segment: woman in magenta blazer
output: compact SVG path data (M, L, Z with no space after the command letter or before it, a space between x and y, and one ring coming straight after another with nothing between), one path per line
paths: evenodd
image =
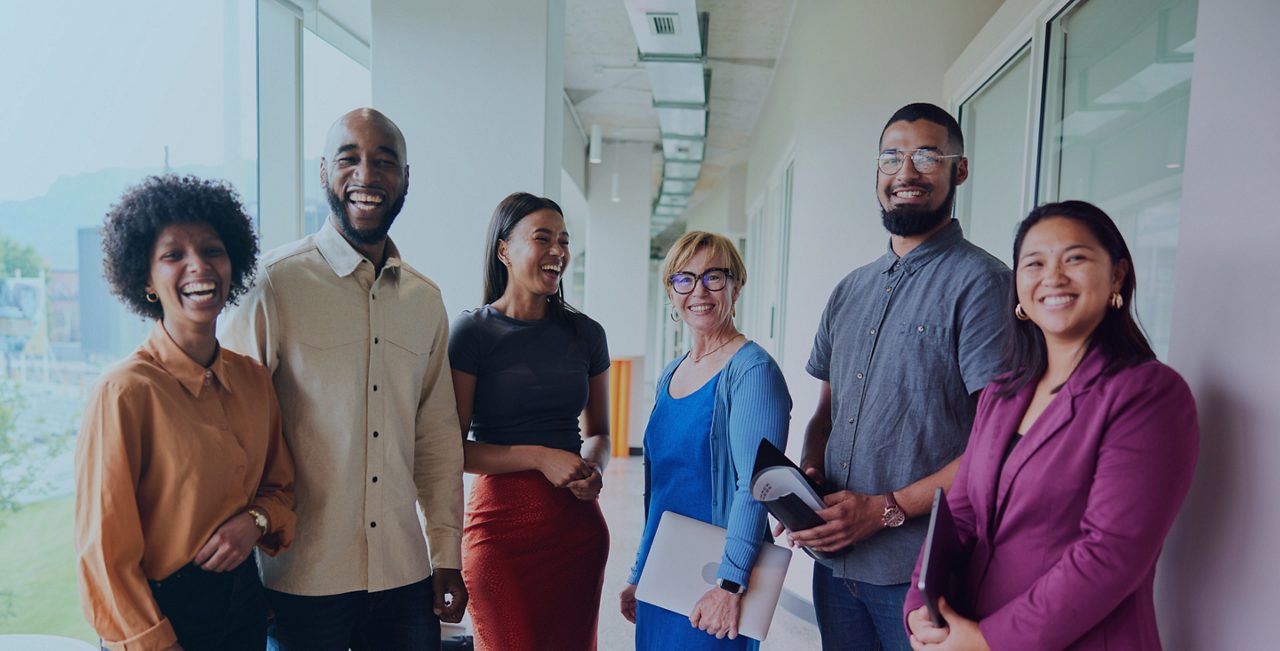
M1189 489L1198 453L1198 428L1194 400L1182 377L1157 359L1130 312L1135 285L1132 257L1117 227L1103 211L1086 202L1071 201L1037 207L1020 225L1014 244L1015 282L1011 300L1007 370L982 393L968 447L947 498L968 557L960 577L963 587L954 604L941 603L948 627L933 627L918 590L909 593L904 612L914 650L986 649L1107 649L1128 651L1161 648L1152 601L1155 566L1165 537Z

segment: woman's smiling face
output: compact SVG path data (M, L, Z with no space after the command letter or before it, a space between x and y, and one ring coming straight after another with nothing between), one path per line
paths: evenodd
M213 326L226 303L231 283L232 265L224 244L215 230L205 222L173 223L163 229L157 237L152 250L150 274L146 291L157 294L162 307L166 324L194 326L198 329Z
M1112 293L1119 291L1127 266L1114 264L1109 254L1085 224L1073 219L1062 217L1049 217L1031 227L1024 237L1016 262L1016 280L1018 300L1029 318L1040 328L1047 340L1068 344L1083 344L1098 326L1109 308Z

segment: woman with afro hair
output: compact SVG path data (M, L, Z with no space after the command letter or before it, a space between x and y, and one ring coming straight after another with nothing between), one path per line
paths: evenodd
M103 228L104 274L114 292L130 310L156 322L149 336L131 356L104 373L84 409L76 450L75 538L83 609L106 649L171 650L266 648L267 609L252 548L274 555L290 544L294 529L293 462L282 436L279 408L268 371L253 360L221 348L216 337L217 316L252 281L258 248L250 222L234 190L224 183L171 175L148 178L128 191L108 213Z

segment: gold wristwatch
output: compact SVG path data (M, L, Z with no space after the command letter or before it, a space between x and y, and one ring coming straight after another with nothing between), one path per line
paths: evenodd
M246 510L246 513L252 517L255 525L259 528L263 536L267 535L268 531L269 523L267 516L262 511L255 507L251 507Z

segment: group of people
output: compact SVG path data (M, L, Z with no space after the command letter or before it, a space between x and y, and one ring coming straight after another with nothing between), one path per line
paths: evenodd
M553 200L512 193L494 211L485 244L483 305L449 321L437 285L404 262L388 234L410 187L406 143L395 123L377 111L359 108L330 129L319 173L332 212L318 232L259 257L251 222L229 185L192 177L154 176L126 192L104 223L104 271L115 295L156 326L136 353L104 374L85 410L76 452L76 537L84 610L106 649L439 649L442 624L471 614L477 649L594 649L610 537L597 501L610 455L607 340L603 327L565 302L561 283L571 255L563 211ZM950 114L931 104L908 104L892 116L881 134L876 187L890 248L837 283L821 319L806 370L822 383L817 407L806 428L800 466L827 491L823 525L784 536L827 557L814 564L814 602L824 649L1159 649L1152 604L1155 557L1190 485L1199 443L1194 402L1182 378L1158 361L1132 316L1135 265L1120 232L1105 212L1078 200L1038 207L1022 222L1014 239L1012 269L967 241L950 213L956 189L970 174L960 129ZM792 402L779 364L735 327L735 306L748 275L740 252L722 235L694 230L674 243L661 269L672 318L688 327L693 344L663 371L644 438L645 530L619 604L642 649L756 649L758 642L737 634L740 605L761 545L783 534L749 493L754 456L761 439L785 450ZM672 512L724 527L727 541L713 581L687 617L635 599L662 513ZM945 489L967 557L959 592L940 605L947 625L936 626L911 588L935 487ZM477 474L464 520L462 472Z

